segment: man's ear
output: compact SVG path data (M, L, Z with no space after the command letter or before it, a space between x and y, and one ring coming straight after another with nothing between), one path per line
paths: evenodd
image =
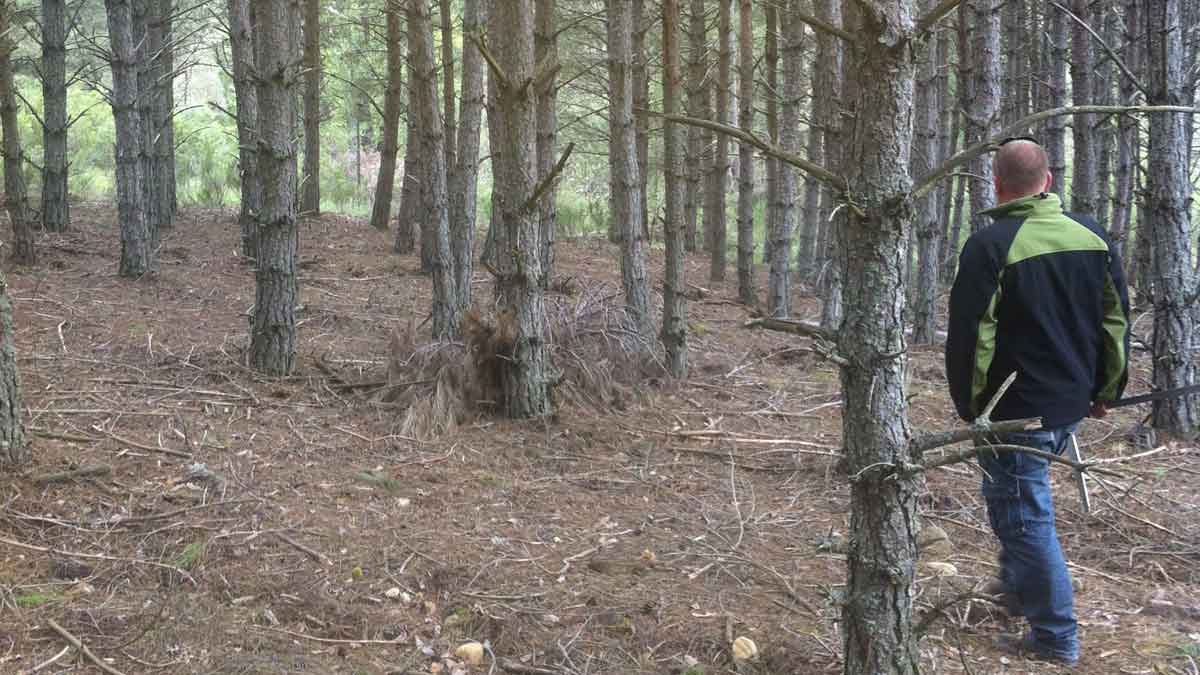
M1044 185L1042 191L1044 193L1049 193L1053 183L1053 174L1049 171L1047 171L1045 180Z

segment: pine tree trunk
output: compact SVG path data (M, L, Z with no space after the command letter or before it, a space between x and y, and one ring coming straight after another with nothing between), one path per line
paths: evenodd
M170 229L174 227L177 205L174 77L175 65L174 58L175 40L173 21L175 10L172 0L151 0L158 6L155 11L157 56L155 71L154 102L152 109L152 118L155 134L151 150L156 173L155 180L161 229Z
M1132 221L1134 165L1138 154L1138 119L1130 115L1123 115L1118 118L1117 151L1114 168L1112 208L1110 232L1117 251L1123 255L1126 251L1125 242ZM1136 73L1140 72L1141 50L1138 41L1141 25L1140 0L1124 0L1124 26L1121 51L1122 61ZM1137 93L1136 84L1127 77L1121 76L1119 80L1120 101L1131 101ZM1137 277L1130 273L1131 278Z
M388 230L394 187L398 147L399 119L403 105L402 98L404 90L403 73L403 30L399 7L389 2L385 11L386 29L386 41L387 85L385 96L380 164L372 209L371 226L378 230Z
M415 93L418 105L408 111L415 119L418 138L413 140L421 145L420 155L425 163L421 202L426 205L422 221L430 223L428 238L422 238L422 250L428 249L431 255L433 336L436 340L449 341L457 339L462 318L455 288L455 280L450 246L444 136L439 106L437 66L433 42L433 26L428 3L424 0L409 0L407 8L407 23L412 73L410 85Z
M420 201L420 184L419 167L421 163L419 144L415 141L417 133L413 121L413 117L409 114L406 125L404 165L402 170L401 195L396 217L397 227L393 252L405 255L415 253L418 224L422 216L422 205ZM408 85L408 110L415 109L416 104L413 87Z
M766 117L767 133L771 143L775 146L779 146L779 121L778 117L779 99L778 8L773 1L764 4L765 32L764 57L766 72L767 89L766 96ZM763 263L769 266L772 260L771 254L778 215L779 201L779 161L772 157L766 157L766 221L764 230Z
M667 369L674 378L681 379L687 376L687 310L684 292L685 277L684 264L684 192L687 179L683 164L686 139L683 127L667 121L664 125L665 211L664 231L665 257L662 340L666 354ZM682 97L681 62L679 43L680 0L662 0L663 50L663 111L665 115L678 114Z
M296 151L294 142L296 102L293 87L298 76L293 24L298 9L290 0L255 0L256 18L255 43L259 114L258 127L258 168L262 183L263 203L256 219L257 263L255 267L256 299L252 320L249 360L251 367L271 375L288 375L295 369L297 336L295 309L299 297L296 270L299 241L296 214Z
M933 344L936 334L936 302L938 286L938 267L939 233L943 227L938 215L938 196L940 189L927 193L916 201L914 229L916 236L917 269L913 309L913 344ZM933 45L926 45L918 54L918 71L914 109L914 143L911 160L911 176L922 176L934 169L940 162L938 136L939 124L938 65ZM929 0L920 3L925 12L933 6ZM1020 78L1014 73L1014 82Z
M994 136L998 126L998 115L1001 97L1000 58L1000 40L1001 18L998 5L992 0L970 0L974 15L973 42L971 53L973 73L971 104L963 111L967 124L967 144L973 144ZM975 232L986 226L990 220L980 213L995 205L996 197L992 169L992 158L984 153L969 163L972 217L971 230Z
M304 0L303 47L304 77L303 112L304 126L304 155L302 196L300 209L302 213L315 215L320 213L320 151L321 84L322 74L320 29L321 0Z
M1054 108L1066 106L1067 83L1068 43L1067 20L1061 11L1049 9L1050 24L1049 31L1050 47L1049 62L1050 66L1049 107ZM1044 146L1048 154L1049 168L1053 177L1052 191L1063 196L1066 174L1065 118L1057 115L1046 122Z
M162 215L160 211L161 201L159 197L160 186L157 179L160 175L153 149L155 142L154 110L155 82L157 78L154 56L159 45L154 27L156 3L152 0L132 0L132 32L136 47L136 71L137 93L136 107L142 139L138 147L140 171L144 183L143 187L144 195L143 207L150 236L150 247L156 251L160 248L161 232L164 228Z
M498 189L493 196L494 206L499 209L505 245L496 246L497 269L500 274L497 285L503 304L514 320L515 332L503 379L506 412L512 417L541 417L551 412L548 384L550 367L545 340L546 317L540 280L541 272L537 244L540 239L535 209L525 207L536 186L536 101L530 87L523 85L533 76L535 48L533 3L499 1L493 5L489 30L505 80L497 85L498 95L496 110L500 154L492 157L498 176Z
M956 153L958 145L958 124L959 116L955 107L949 84L951 44L950 31L942 30L938 32L936 62L939 66L938 71L938 100L942 115L939 127L939 158L948 158ZM939 251L940 279L941 283L949 283L953 278L956 270L959 230L955 230L951 225L951 214L956 182L956 178L948 178L938 189L939 200L938 216L943 228L943 236L940 237Z
M0 0L0 124L3 130L4 201L11 223L13 234L11 260L18 265L34 265L37 261L34 240L33 224L30 215L23 171L24 157L18 121L18 111L13 74L12 57L15 47L10 30L15 9L15 0ZM0 441L5 440L5 434L0 429ZM0 372L0 381L5 378Z
M767 312L776 319L791 316L791 293L790 282L791 242L796 213L797 182L795 168L780 161L778 181L776 214L769 235L772 239ZM783 74L782 89L776 93L782 98L779 145L785 152L797 153L800 146L800 128L801 94L803 86L803 24L785 11L780 15L783 43ZM819 136L820 132L814 129L809 136ZM792 8L802 0L791 0Z
M138 71L137 48L133 28L133 10L130 0L105 0L111 52L112 87L111 102L116 136L115 153L118 211L122 249L118 275L130 278L138 278L157 269L156 253L145 209L146 204L144 134L138 108Z
M537 116L538 132L537 145L539 180L545 179L551 172L557 160L557 76L545 78L537 94ZM550 185L538 206L540 241L540 253L542 260L542 282L547 289L553 273L557 220L557 185ZM555 24L556 0L537 0L535 10L536 35L535 40L536 63L545 63L547 58L557 60L557 36Z
M613 216L621 232L621 268L626 304L636 331L643 337L652 337L654 332L646 267L646 243L641 212L633 99L632 45L633 19L631 0L607 0L610 125L613 134L610 140L610 189L612 194Z
M1191 262L1189 202L1192 190L1188 173L1189 164L1187 136L1191 115L1159 114L1150 117L1147 177L1147 204L1153 239L1151 253L1154 317L1152 383L1157 391L1194 384L1196 376L1192 345L1195 331L1192 300L1196 291L1195 275ZM1180 0L1157 0L1145 4L1146 31L1149 41L1149 69L1147 103L1151 105L1186 105L1183 65L1183 30ZM1195 436L1200 421L1200 408L1194 395L1157 401L1153 404L1152 419L1154 427L1185 439Z
M705 9L704 0L691 0L688 33L689 51L687 89L687 109L689 117L708 119L711 114L710 88L707 75L708 61ZM688 252L696 252L701 206L701 184L711 162L711 149L712 133L693 126L687 129L688 156L687 167L687 183L685 195L685 247Z
M841 371L846 474L857 477L852 483L847 585L842 614L845 637L845 674L909 675L918 672L919 650L913 628L913 582L916 559L917 495L923 483L918 474L891 473L871 467L918 460L910 454L905 383L907 352L904 336L904 289L900 280L904 259L904 240L911 221L908 174L915 65L908 42L899 42L914 21L912 0L879 2L879 12L857 29L859 52L847 79L853 79L857 118L847 142L847 160L842 164L865 215L850 214L846 229L845 317L837 347L849 363Z
M812 90L824 93L810 97L810 114L812 124L807 135L807 154L812 161L834 163L832 152L827 156L825 144L832 139L831 134L837 122L833 117L837 112L838 103L836 89L839 78L838 38L818 31L815 66L811 69ZM799 222L799 249L797 253L797 268L804 278L814 278L820 275L823 266L830 257L820 244L823 237L828 244L828 226L822 217L822 198L826 188L810 177L806 177L803 214ZM813 5L819 19L830 21L830 11L837 9L836 3L821 0Z
M723 134L717 134L707 189L707 198L704 210L705 235L711 251L710 280L717 282L724 280L726 264L726 196L729 170L728 166L729 138ZM718 80L716 84L716 119L722 123L727 123L729 117L731 72L731 14L732 0L717 0L719 8L718 49Z
M463 33L465 37L462 60L462 86L456 155L457 168L451 173L450 194L451 241L455 277L455 289L460 312L465 313L471 306L474 263L473 253L476 228L478 171L481 121L485 102L483 60L481 53L470 41L470 36L482 38L488 15L490 0L463 0Z
M739 188L737 212L737 255L739 300L746 305L753 305L758 301L755 285L755 265L754 218L755 196L754 169L755 153L754 146L742 141L739 145ZM753 133L755 62L753 35L753 13L751 0L740 0L739 17L739 76L738 80L739 126L749 133Z
M258 172L257 132L258 122L257 90L255 82L254 39L250 0L228 0L227 7L230 32L230 47L234 88L237 107L236 116L239 150L240 203L239 222L242 255L251 259L257 258L255 227L255 215L261 209L262 197L262 188Z
M1096 207L1093 214L1099 222L1112 228L1110 219L1113 191L1113 170L1116 139L1113 116L1105 116L1097 118L1097 126L1092 130L1095 135L1097 169L1096 182L1097 194ZM1114 105L1113 78L1117 72L1114 65L1110 59L1105 58L1098 68L1095 77L1094 103L1098 105ZM1103 33L1105 42L1111 46L1117 44L1117 24L1118 18L1115 12L1105 12L1100 17L1103 21Z
M63 232L69 228L70 220L68 185L68 119L66 73L66 0L42 0L42 58L43 116L42 227L49 232Z
M30 460L30 449L26 441L22 415L23 406L22 389L14 345L15 335L11 300L9 295L5 275L0 271L0 463L6 462L12 465L24 464Z
M449 175L453 173L456 166L456 151L457 129L455 99L454 36L451 0L439 0L439 13L441 40L441 52L443 71L443 83L442 106L444 121L444 161Z
M818 222L819 232L816 246L822 257L818 262L821 266L822 293L821 326L829 331L841 328L843 314L843 281L845 244L842 230L846 227L845 214L833 217L838 198L831 189L822 189ZM853 112L845 110L852 97L853 54L843 52L842 42L834 40L831 44L831 58L829 70L834 79L828 95L832 101L823 135L823 157L828 166L843 166L847 158L843 145L849 134ZM835 25L842 24L849 29L856 24L857 7L851 3L844 6L840 0L818 0L820 5L818 16Z
M649 142L649 120L647 112L649 105L649 80L646 63L645 40L647 25L645 19L645 0L633 0L632 46L633 106L635 123L638 170L638 193L640 204L641 221L640 225L647 245L654 240L650 227L651 215L648 210Z
M1091 114L1073 116L1072 123L1073 158L1071 169L1071 211L1095 216L1097 212L1098 202L1097 173L1098 169L1094 126L1097 117ZM1093 56L1092 39L1088 31L1077 23L1072 22L1071 53L1070 58L1073 105L1094 105L1094 75L1095 65ZM1090 24L1092 19L1089 0L1074 0L1071 9L1080 20Z

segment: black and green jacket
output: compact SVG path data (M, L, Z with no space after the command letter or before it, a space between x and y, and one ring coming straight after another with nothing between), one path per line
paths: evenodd
M1018 376L991 416L995 420L1042 417L1046 428L1075 423L1087 415L1092 402L1118 400L1126 384L1129 343L1129 303L1121 263L1104 230L1089 217L1064 212L1057 194L1041 194L1008 202L986 212L995 223L971 236L962 249L958 274L951 293L946 358L949 385L959 416L968 421L975 419L1008 375L1015 371Z

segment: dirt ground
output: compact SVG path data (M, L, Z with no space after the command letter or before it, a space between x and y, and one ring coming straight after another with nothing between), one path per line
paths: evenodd
M161 274L135 282L116 278L118 247L112 208L79 204L73 233L40 237L41 265L9 272L34 462L0 478L0 673L49 673L100 673L72 649L52 621L121 673L737 673L729 642L742 635L756 642L761 658L741 672L816 673L840 670L839 597L843 590L848 491L835 466L841 424L835 367L808 350L808 339L742 329L749 312L735 302L736 281L711 285L702 259L688 260L688 278L708 292L690 306L692 378L676 385L656 377L612 383L600 394L578 386L549 421L512 422L477 413L434 438L414 437L406 403L386 403L366 384L386 379L391 333L426 317L429 285L413 258L391 256L389 238L355 219L329 216L303 224L299 373L285 380L260 377L242 365L254 290L251 271L238 257L233 213L187 210L164 240ZM1075 575L1084 652L1078 673L1200 673L1200 449L1131 435L1144 408L1085 423L1082 440L1090 457L1112 458L1161 447L1155 455L1111 467L1122 475L1094 487L1093 513L1082 513L1071 474L1054 469L1060 532ZM972 468L962 465L930 475L923 520L949 533L924 556L954 568L922 569L917 601L921 611L981 585L995 572L995 552ZM1060 672L995 650L995 635L1013 629L984 601L954 603L921 642L927 673ZM601 241L563 243L558 272L571 280L549 299L556 316L581 316L580 303L619 303L619 272L613 248ZM913 349L910 388L915 431L954 427L937 348ZM454 650L469 639L487 644L482 665L468 666ZM579 368L617 373L620 365L591 352ZM48 473L96 467L97 475L46 483ZM817 302L797 289L797 315L815 317ZM1129 392L1149 389L1142 352ZM491 298L490 282L480 273L476 297Z

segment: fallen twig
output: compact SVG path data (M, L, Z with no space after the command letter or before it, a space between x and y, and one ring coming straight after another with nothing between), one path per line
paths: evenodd
M317 551L300 543L280 532L275 531L274 536L295 549L304 553L315 560L326 565L332 565L332 561L328 557Z
M57 483L67 482L77 478L104 476L111 474L112 470L111 466L107 465L90 465L71 470L47 474L33 478L33 484L41 486Z
M322 638L284 629L275 628L264 626L253 626L254 629L283 634L311 641L328 644L383 645L399 645L403 643L398 639L392 640L358 639L342 639Z
M184 570L175 566L155 561L132 558L127 558L97 554L90 554L38 546L6 538L0 537L0 543L27 550L67 557L102 560L146 565L168 570L179 574L194 584L195 580Z
M500 659L498 664L502 670L519 675L559 675L560 671L536 666L525 665L510 659Z
M79 638L75 636L60 625L53 619L48 619L47 624L69 643L78 650L104 672L110 675L123 675L123 673L110 666L104 661L95 655Z

